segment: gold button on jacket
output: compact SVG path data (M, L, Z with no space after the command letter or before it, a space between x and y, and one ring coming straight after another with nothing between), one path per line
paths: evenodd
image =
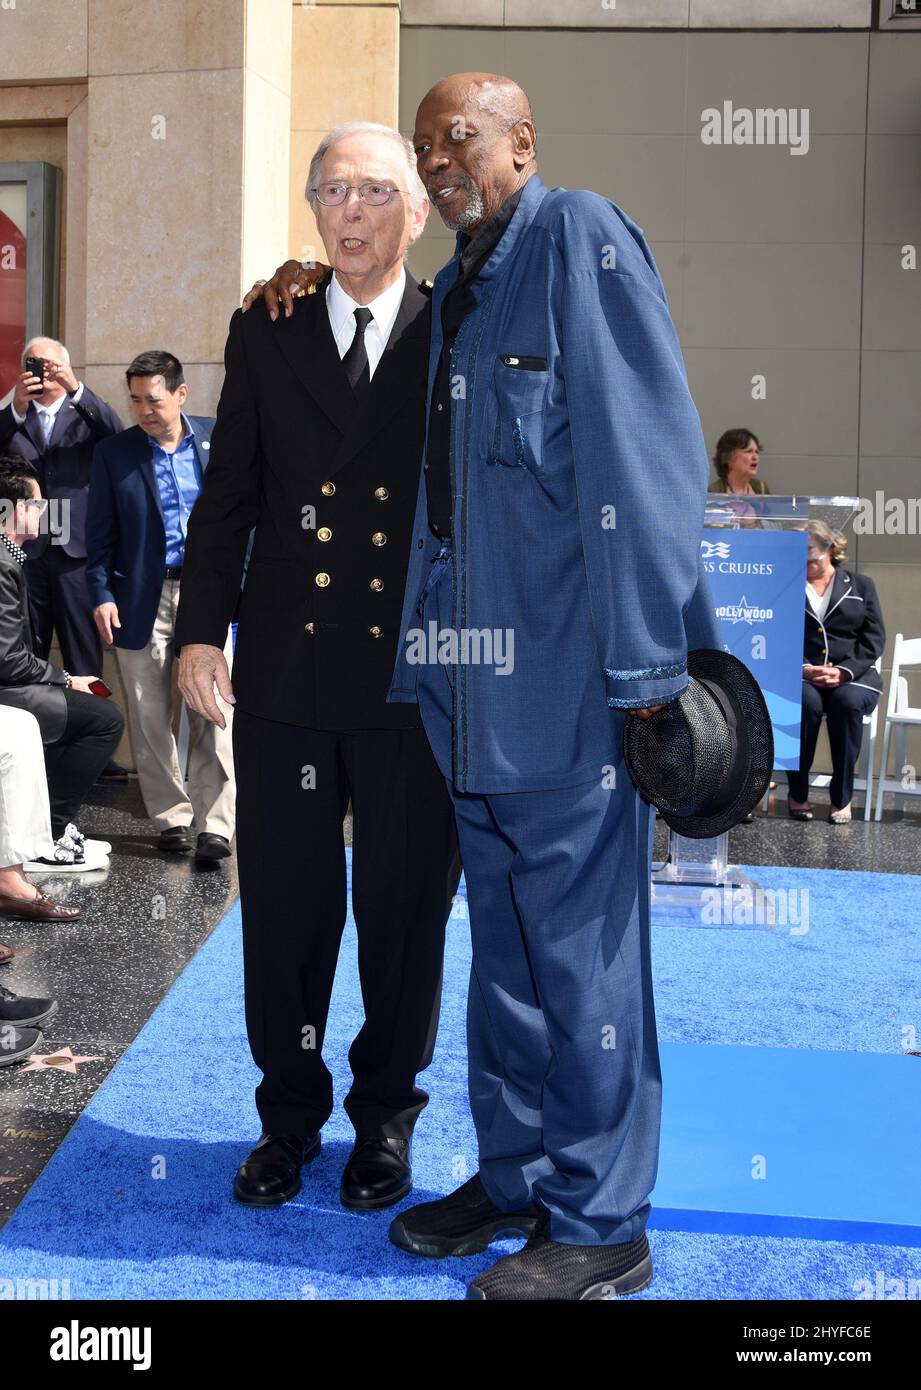
M376 499L380 501L387 500L390 494L388 488L381 486L374 489L374 495Z
M372 544L379 547L385 545L387 541L387 537L385 533L378 531L371 536Z
M335 494L336 490L335 484L330 481L322 483L321 491L324 496L329 497L333 496Z
M325 588L330 584L330 575L324 572L320 572L315 577L315 582L318 587Z
M332 530L328 527L321 527L317 532L317 537L320 542L329 542L332 538Z

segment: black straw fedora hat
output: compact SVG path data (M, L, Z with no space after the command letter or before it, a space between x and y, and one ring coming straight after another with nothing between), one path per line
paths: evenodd
M712 838L740 823L764 795L770 779L774 756L772 728L767 706L758 683L743 662L731 654L714 649L701 649L688 654L689 685L683 693L646 720L632 717L625 720L624 751L628 770L639 791L659 810L666 823L679 834L692 838Z

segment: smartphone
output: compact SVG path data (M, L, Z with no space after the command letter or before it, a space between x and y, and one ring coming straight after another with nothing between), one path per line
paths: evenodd
M112 691L103 680L98 679L89 684L88 688L92 694L104 697L108 697L112 695Z
M27 356L25 360L25 370L41 380L42 386L38 388L34 387L29 388L32 394L39 394L44 388L44 379L46 362L44 358L33 356Z

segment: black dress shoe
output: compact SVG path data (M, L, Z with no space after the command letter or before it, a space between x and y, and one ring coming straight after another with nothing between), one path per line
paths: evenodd
M466 1298L491 1301L592 1301L611 1300L640 1291L652 1283L653 1273L651 1255L645 1230L630 1243L586 1246L559 1243L549 1239L549 1213L544 1211L532 1236L521 1250L500 1260L492 1267L474 1279L468 1287Z
M464 1256L482 1253L500 1235L532 1235L543 1208L536 1206L510 1213L499 1210L487 1195L478 1174L451 1194L437 1201L417 1205L393 1221L388 1232L391 1242L409 1253L431 1257Z
M234 1196L243 1204L266 1207L282 1205L299 1192L301 1187L301 1169L317 1157L321 1149L321 1134L306 1137L291 1135L274 1136L265 1134L238 1170L234 1185Z
M372 1210L387 1207L401 1200L412 1189L411 1152L411 1139L375 1136L358 1136L343 1173L340 1192L341 1205L351 1209Z
M109 761L103 769L97 780L101 782L118 783L127 783L129 774L127 769L113 761Z
M195 856L196 860L214 861L231 856L232 852L229 841L226 837L210 832L202 832L198 836Z
M158 849L165 852L178 853L190 853L194 847L194 838L191 827L171 827L160 832L158 843Z

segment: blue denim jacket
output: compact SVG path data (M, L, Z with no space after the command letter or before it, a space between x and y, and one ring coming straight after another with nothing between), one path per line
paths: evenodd
M641 230L613 203L588 191L549 190L535 174L526 184L510 225L473 285L477 304L461 325L452 351L453 627L467 656L455 666L455 783L458 790L482 793L560 788L591 780L620 755L625 710L669 701L686 688L688 650L722 645L699 549L708 475L707 451L661 279ZM424 470L421 474L397 659L388 702L413 702L422 648L417 606L439 543L428 528ZM440 304L458 274L459 244L453 259L435 278L428 397L441 347ZM471 657L488 652L490 636L505 665Z

